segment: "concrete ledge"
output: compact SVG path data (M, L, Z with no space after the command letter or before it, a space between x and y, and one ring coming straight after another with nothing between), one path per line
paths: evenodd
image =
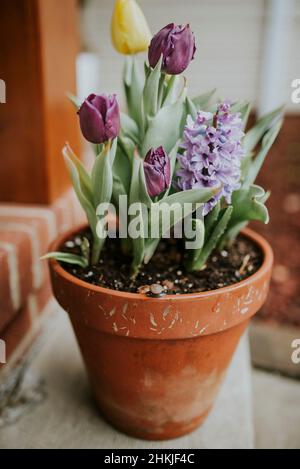
M293 377L300 377L300 363L292 363L292 354L297 350L291 346L295 339L300 339L300 327L293 326L291 325L279 324L275 322L260 320L252 320L250 327L250 342L252 362L255 366L274 371L278 371L283 374ZM300 358L300 353L297 354Z

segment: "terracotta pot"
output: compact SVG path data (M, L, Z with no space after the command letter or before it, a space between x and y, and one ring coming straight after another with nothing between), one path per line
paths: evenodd
M94 395L103 415L116 427L131 435L147 439L169 439L185 434L201 424L210 411L238 342L250 319L263 304L267 296L273 258L271 247L263 238L250 230L244 230L244 234L259 245L265 257L260 269L249 278L231 286L208 292L150 298L143 295L116 291L91 285L74 277L67 272L54 260L49 261L54 293L59 303L69 314L85 363ZM53 243L51 250L57 251L65 241L79 230L72 230Z

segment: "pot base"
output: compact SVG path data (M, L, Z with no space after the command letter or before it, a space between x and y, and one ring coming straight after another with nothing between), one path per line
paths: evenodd
M169 440L181 437L193 432L204 423L209 414L211 410L212 406L211 406L200 416L194 419L187 424L183 425L177 425L171 422L164 427L163 430L159 430L159 432L149 432L144 430L140 427L136 427L128 425L128 422L124 422L116 416L107 415L103 410L100 405L96 402L97 407L102 417L111 425L117 430L131 437L137 438L142 440L157 441L162 441Z

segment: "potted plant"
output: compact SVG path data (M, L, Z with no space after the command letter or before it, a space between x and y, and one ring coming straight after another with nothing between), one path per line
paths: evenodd
M128 114L120 112L116 96L90 95L78 109L82 134L95 148L95 161L90 174L67 145L63 152L76 194L87 216L88 225L69 231L54 242L48 255L54 294L60 304L69 314L85 363L95 398L104 416L118 428L132 435L149 439L166 439L185 434L199 425L209 413L235 348L250 319L266 300L272 265L272 250L263 238L245 227L249 220L269 221L265 203L269 194L253 183L282 125L281 108L262 118L245 134L250 105L245 102L211 104L214 90L191 99L187 96L186 81L182 74L194 57L196 48L194 36L189 26L169 24L152 38L143 75L133 56L127 58L124 75L124 84ZM113 41L118 50L127 54L133 54L148 47L149 31L141 11L133 1L117 1L113 18Z

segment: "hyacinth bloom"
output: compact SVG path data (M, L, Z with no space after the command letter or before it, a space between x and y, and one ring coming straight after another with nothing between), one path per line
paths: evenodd
M152 36L144 14L135 0L116 0L111 25L111 33L114 46L118 52L127 55L133 54L147 50Z
M188 116L184 132L184 140L182 146L184 153L177 156L181 167L177 172L179 186L182 190L186 190L194 188L213 187L221 187L220 191L204 205L203 214L209 213L219 200L224 197L227 203L230 204L233 191L237 190L240 186L241 168L241 159L244 155L244 153L241 142L244 135L242 128L242 121L239 113L230 113L230 105L228 102L220 104L215 115L203 112L198 112L195 120Z
M120 129L120 115L119 106L115 95L99 95L91 94L83 103L78 112L82 134L90 142L96 144L103 143L118 136Z
M145 158L144 163L144 171L145 177L148 193L150 197L154 197L158 195L169 187L170 183L171 176L170 161L169 157L164 150L162 146L161 146L156 149L150 149Z
M162 29L152 38L149 49L148 56L150 66L154 68L162 55L163 56L162 69L164 72L170 75L176 75L181 73L186 69L193 58L196 50L194 34L191 30L189 25L176 25L172 23L166 26Z

